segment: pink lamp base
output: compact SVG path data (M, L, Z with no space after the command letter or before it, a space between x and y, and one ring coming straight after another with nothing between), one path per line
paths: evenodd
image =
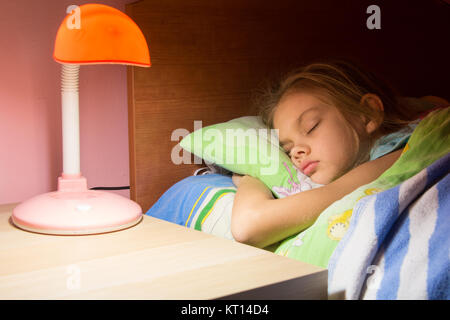
M102 191L73 187L78 184L73 182L80 179L65 179L70 183L64 188L60 178L58 191L42 194L34 197L20 204L13 210L12 221L17 227L28 231L47 234L66 235L79 235L105 233L120 230L134 226L142 220L142 211L140 206L132 200L112 193ZM81 185L85 184L85 179L81 177Z

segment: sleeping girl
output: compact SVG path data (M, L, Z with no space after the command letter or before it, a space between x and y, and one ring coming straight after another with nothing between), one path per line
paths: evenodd
M348 62L338 61L311 64L288 75L268 94L266 102L261 109L261 117L267 126L278 130L280 145L290 157L294 165L314 182L323 186L276 200L269 189L259 180L250 176L233 175L233 182L237 187L232 212L231 231L235 240L259 247L266 247L299 232L312 225L321 212L333 203L359 187L373 181L391 166L399 157L405 144L416 124L415 120L424 112L424 105L416 105L406 104L407 100L398 98L386 84L372 74L361 69Z

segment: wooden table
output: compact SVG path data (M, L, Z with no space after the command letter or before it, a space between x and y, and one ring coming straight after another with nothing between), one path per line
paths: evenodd
M147 216L137 226L121 231L98 235L76 236L60 236L36 234L18 229L9 221L14 205L0 205L0 299L218 299L327 299L327 270L274 254L268 251L220 238Z

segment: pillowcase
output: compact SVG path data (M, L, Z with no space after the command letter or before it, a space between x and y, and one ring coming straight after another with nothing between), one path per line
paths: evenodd
M321 186L311 181L311 179L298 170L284 151L280 148L277 133L274 129L269 130L263 123L259 116L247 116L234 119L227 122L216 124L196 130L185 137L180 141L180 146L184 149L203 159L208 164L213 164L235 173L243 175L249 175L259 179L271 190L275 197L280 198Z

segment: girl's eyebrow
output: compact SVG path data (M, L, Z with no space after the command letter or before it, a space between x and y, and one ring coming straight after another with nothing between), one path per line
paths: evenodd
M306 114L310 112L318 110L319 108L318 106L314 106L306 110L300 114L296 121L299 125L301 125L305 115ZM287 139L285 140L283 140L279 141L280 146L282 146L286 144L291 140Z

